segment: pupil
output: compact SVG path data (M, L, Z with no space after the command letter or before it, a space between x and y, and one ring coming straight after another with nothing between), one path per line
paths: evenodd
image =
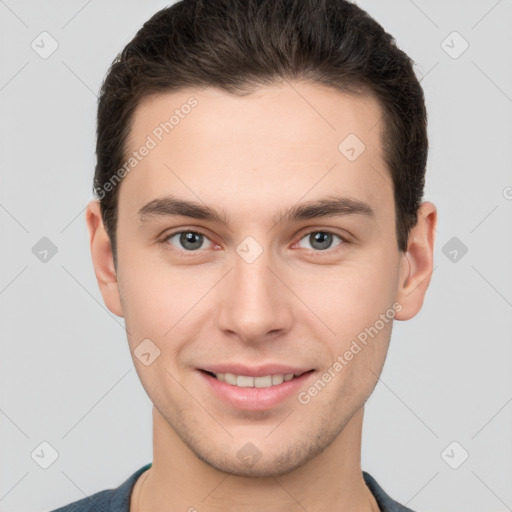
M332 242L332 235L329 233L321 232L317 232L317 233L310 235L311 240L312 240L311 244L314 248L315 247L315 243L319 242L319 245L316 246L317 249L319 249L323 250L329 248Z
M201 235L197 233L188 232L181 234L180 238L180 242L185 248L192 249L200 248L202 244ZM194 241L195 238L195 243Z

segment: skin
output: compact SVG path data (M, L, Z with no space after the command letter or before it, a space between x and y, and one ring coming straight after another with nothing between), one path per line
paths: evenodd
M131 498L131 511L196 510L203 511L276 511L379 510L361 475L360 459L364 405L373 390L384 365L393 325L389 321L368 343L306 406L294 395L268 411L239 411L216 398L196 370L207 363L242 362L254 365L277 362L315 369L302 389L306 391L350 346L352 341L397 302L401 307L394 319L407 321L420 311L433 269L433 251L437 213L434 204L423 201L405 253L397 249L392 181L382 156L380 105L370 96L352 96L313 83L273 84L241 98L213 88L184 90L145 98L136 109L128 150L139 149L153 129L193 95L199 103L119 184L118 261L115 269L110 243L102 222L98 201L91 201L86 213L93 264L103 298L110 311L125 319L134 366L153 405L153 466L138 479ZM374 217L356 214L274 222L281 211L303 202L326 198L335 193L365 202L376 212ZM142 223L136 212L149 201L169 195L208 206L228 216L229 224L181 216L169 217L148 216ZM348 134L356 134L367 148L355 161L349 161L337 148ZM264 252L249 265L235 250L246 236L253 236ZM160 356L147 367L132 353L146 337L159 347ZM173 233L193 229L205 233L201 248L188 250ZM236 455L250 441L261 452L261 459L251 467ZM331 246L321 251L310 233L334 232Z

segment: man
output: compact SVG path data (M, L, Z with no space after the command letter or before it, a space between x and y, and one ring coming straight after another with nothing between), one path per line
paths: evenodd
M410 511L387 495L372 476L360 469L363 406L373 390L384 365L394 320L409 320L421 309L432 271L436 207L422 200L428 143L423 93L408 58L381 27L360 8L344 0L183 0L153 15L113 63L102 87L98 112L96 190L99 200L89 203L86 215L95 274L108 310L125 319L129 345L140 381L153 403L153 462L140 469L116 489L105 490L57 510L62 511L352 511Z

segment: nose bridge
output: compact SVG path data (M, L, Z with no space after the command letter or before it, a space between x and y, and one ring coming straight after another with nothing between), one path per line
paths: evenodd
M233 277L235 292L239 295L238 300L242 302L260 304L262 304L259 299L268 299L266 303L270 303L272 299L272 288L275 288L275 283L270 283L271 279L275 279L272 273L269 269L271 263L267 252L261 255L253 261L249 262L240 257L235 259Z
M272 332L289 330L291 321L291 312L289 308L289 302L283 294L283 288L274 274L268 267L272 268L272 256L269 250L265 249L253 239L245 239L237 248L233 261L233 269L229 274L222 300L221 309L219 317L220 326L223 330L237 333L242 339L255 341Z

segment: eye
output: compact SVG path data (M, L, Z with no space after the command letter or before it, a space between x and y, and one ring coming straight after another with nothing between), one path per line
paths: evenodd
M304 236L298 244L301 248L312 249L318 251L323 251L329 249L332 245L334 237L339 239L339 240L344 243L347 241L341 236L328 231L314 231ZM310 244L310 247L304 246L303 243L304 239L305 241Z
M208 248L203 246L206 241L211 245L212 243L205 235L199 232L188 230L184 231L180 231L169 235L163 240L163 243L169 243L175 247L180 250L190 252L194 252L202 248Z
M211 248L214 244L206 235L200 232L191 230L184 230L169 234L163 239L161 243L173 245L176 249L187 252L197 252L201 249ZM296 245L302 248L311 249L315 251L325 251L332 247L334 238L336 238L341 242L337 245L341 245L348 242L343 237L329 231L318 230L310 232L299 241ZM310 245L303 245L305 243Z

